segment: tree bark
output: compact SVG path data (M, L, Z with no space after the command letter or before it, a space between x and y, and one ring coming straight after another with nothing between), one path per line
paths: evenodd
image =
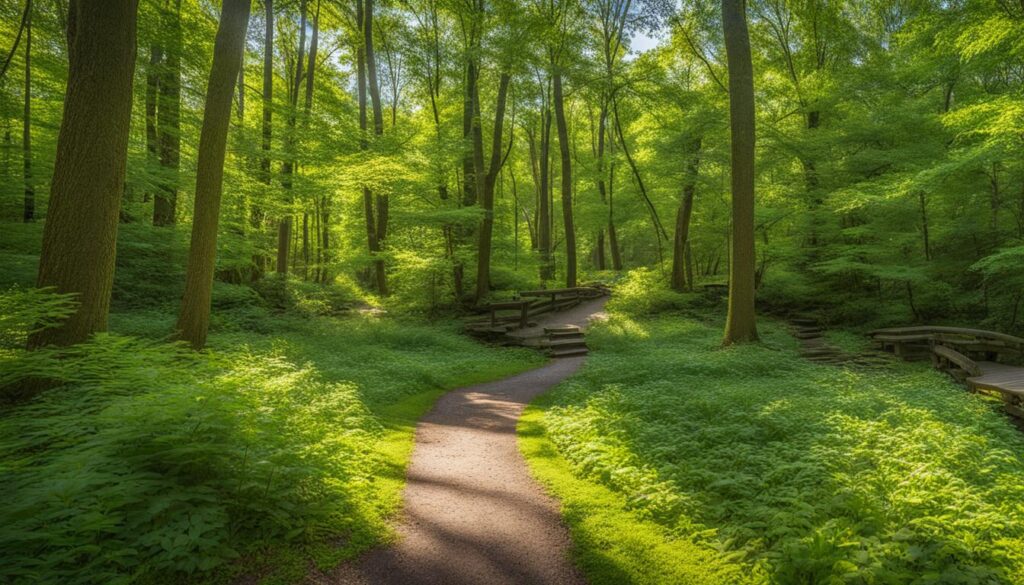
M571 157L567 123L564 108L564 101L561 71L556 71L553 76L554 96L554 106L560 150L561 166L561 197L564 226L564 237L566 249L566 288L574 288L577 283L577 267L575 233L572 194L572 178Z
M32 32L32 0L27 0L25 23L26 38L25 57L24 102L23 131L23 172L24 186L23 221L27 223L35 220L35 195L32 160L31 123L31 105L32 87L31 64Z
M282 186L286 191L288 205L292 203L291 189L293 185L293 175L295 168L296 111L303 73L304 62L307 16L307 0L300 0L300 9L299 41L295 75L294 79L288 80L288 94L289 108L285 135L284 160L282 164L281 178ZM293 219L290 210L278 222L278 248L276 272L283 277L288 274L289 256L291 249Z
M540 279L544 281L551 280L554 276L554 268L552 262L551 214L549 194L550 188L550 145L551 113L546 104L541 113L540 162L539 166L540 188L538 195L538 218L537 222L538 238L538 244L540 252Z
M156 42L150 46L150 53L148 65L146 71L145 117L147 160L150 169L155 168L159 163L159 138L157 122L160 70L163 59L163 50ZM144 195L144 201L149 201L151 195L148 191Z
M722 0L722 18L730 81L732 228L728 313L723 343L728 344L758 341L755 310L755 236L754 232L755 134L755 113L753 72L744 0Z
M681 292L692 288L693 284L688 278L686 267L686 254L689 243L689 229L700 159L701 139L697 138L693 143L686 169L682 198L677 213L673 250L673 269L671 279L671 289Z
M268 185L271 183L271 167L270 154L272 138L273 66L274 28L273 0L264 0L265 18L262 111L262 138L261 149L263 153L260 166L263 182ZM259 219L262 219L262 214L259 214Z
M223 182L223 171L235 84L241 63L250 11L251 0L224 0L218 30L215 41L212 67L207 88L203 120L198 151L194 217L184 293L176 329L180 338L190 343L193 349L201 349L205 344L209 324L212 288L215 267L218 224Z
M377 74L376 61L373 44L373 0L363 0L364 4L362 22L363 26L366 82L366 87L369 91L373 120L374 136L383 135L383 116ZM371 234L368 226L368 233L373 241L370 247L371 255L379 256L378 252L382 249L388 226L388 197L377 194L374 200L371 190L366 189L364 193L364 204L368 211L367 220L368 224L375 221ZM386 270L383 260L378 257L374 261L374 270L377 293L385 297L388 293ZM366 116L364 95L363 99L362 116Z
M493 210L495 185L502 162L502 136L508 89L511 77L509 73L503 72L500 77L495 115L490 161L482 189L481 207L484 213L480 226L478 237L478 256L476 290L476 299L478 303L490 293L490 265L494 219L494 214Z
M28 346L32 348L48 345L69 345L85 340L94 332L106 330L115 263L118 218L125 176L128 138L132 103L132 85L136 54L137 0L72 0L68 28L69 52L69 71L61 127L59 131L48 213L44 228L37 287L52 287L59 293L75 293L78 305L74 313L57 327L46 329L30 336Z
M178 174L180 167L180 105L182 33L181 28L181 0L176 0L174 8L165 9L161 20L162 26L166 27L170 41L165 51L165 63L160 69L160 76L158 96L158 130L160 149L160 162L162 169L160 184L154 200L153 225L158 226L173 226L176 222L176 208L178 185Z

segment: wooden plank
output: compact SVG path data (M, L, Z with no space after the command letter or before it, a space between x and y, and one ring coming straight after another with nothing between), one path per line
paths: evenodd
M905 327L886 328L875 330L869 333L873 338L882 335L902 335L925 334L933 335L946 334L976 337L1003 342L1012 347L1024 348L1024 339L1010 335L992 331L968 328L941 326L911 326Z
M974 376L967 379L969 385L976 389L997 392L1019 398L1024 396L1024 368L984 361L977 363L981 372L981 376Z
M960 367L971 376L978 376L982 375L982 370L975 361L955 350L941 345L937 345L932 348L933 353L939 357Z
M506 301L489 303L487 307L492 310L503 310L520 309L524 305L529 305L531 301L521 300L514 300L512 301Z

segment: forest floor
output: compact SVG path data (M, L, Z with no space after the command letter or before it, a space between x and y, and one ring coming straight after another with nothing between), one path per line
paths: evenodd
M586 336L592 354L576 374L531 403L519 422L520 446L534 474L559 501L574 544L573 559L591 584L740 584L835 582L854 583L1024 583L1024 505L1024 437L1012 426L997 403L969 393L926 364L891 360L888 366L824 365L801 358L799 343L781 321L761 319L762 344L721 348L724 311L705 300L645 291L626 282L608 304L608 319L592 327ZM865 351L865 338L845 331L826 336L850 354Z
M577 371L585 359L578 356L554 361L543 367L498 381L455 390L444 395L418 425L412 459L408 469L399 541L393 546L372 551L355 564L343 566L330 574L318 573L309 580L321 583L427 584L514 583L584 583L570 559L570 537L560 517L558 504L531 478L525 460L517 448L516 424L527 403ZM537 326L572 324L585 327L591 319L602 317L605 297L579 305L570 311L546 316Z

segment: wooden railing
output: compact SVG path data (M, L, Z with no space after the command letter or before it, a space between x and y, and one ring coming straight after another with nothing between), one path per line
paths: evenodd
M491 302L477 307L477 311L488 314L488 321L483 323L474 323L470 326L478 328L484 324L492 329L510 325L514 328L525 328L529 326L530 318L547 313L567 309L586 299L595 298L608 294L607 289L600 286L587 286L556 289L544 289L519 291L515 299Z
M880 329L869 334L884 349L890 349L898 355L909 358L928 353L934 366L967 385L971 391L994 394L1002 399L1005 410L1011 415L1024 420L1024 367L1008 364L1007 360L1024 358L1024 339L1002 333L976 329L938 326L916 326L911 327Z

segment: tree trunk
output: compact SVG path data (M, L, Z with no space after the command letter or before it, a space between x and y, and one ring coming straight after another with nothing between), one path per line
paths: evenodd
M597 131L597 157L598 177L597 184L600 202L605 205L609 204L606 184L605 167L605 158L607 118L608 113L606 97L602 96ZM605 232L604 228L599 228L597 234L597 252L596 261L598 270L605 270L606 266L605 245Z
M614 187L615 169L614 162L609 164L607 197L608 199L608 224L607 228L609 249L611 253L612 261L612 269L617 272L623 270L623 264L620 245L617 238L617 233L615 224L614 207ZM614 141L609 144L614 147Z
M495 115L490 162L484 181L482 192L481 207L484 213L480 226L478 237L478 256L476 290L476 299L478 303L490 293L490 264L494 219L493 209L495 185L502 161L502 135L509 83L511 77L509 73L503 72L500 77Z
M374 135L379 136L383 134L383 118L373 42L373 0L364 0L363 26L365 59L366 81L369 90L373 119ZM376 209L376 224L373 231L374 244L371 248L371 254L375 255L382 249L388 226L388 202L387 197L378 194L375 199ZM378 257L374 262L375 281L378 294L384 296L388 294L386 271L383 260ZM369 193L364 193L365 203L370 206L374 205ZM372 216L368 216L368 221L373 221ZM365 97L364 99L364 116L365 114Z
M30 349L50 344L70 345L84 340L93 333L106 330L115 263L117 226L125 175L136 50L137 0L75 0L71 5L68 33L69 47L69 70L64 102L64 112L58 139L48 212L44 228L37 283L38 287L54 287L58 293L75 293L78 305L74 313L59 325L33 334L29 339Z
M264 0L265 16L264 50L263 73L262 118L262 138L261 149L263 154L260 165L263 183L271 185L271 166L270 155L272 136L273 67L274 28L273 0ZM263 214L259 214L261 220Z
M744 0L722 0L722 18L730 81L732 228L728 313L723 343L727 345L735 343L752 342L758 339L755 314L755 237L754 219L755 112L753 74Z
M159 140L157 115L159 90L160 70L163 59L163 49L155 43L150 46L150 56L146 72L145 117L147 160L150 169L155 168L159 163ZM149 201L151 195L148 190L144 195L144 201Z
M291 190L293 185L293 175L296 164L295 160L296 120L299 93L303 76L307 18L307 0L300 0L300 9L299 40L295 75L294 79L288 81L288 93L289 109L287 119L287 126L285 134L284 159L281 172L282 176L281 183L287 194L287 204L292 204ZM283 277L288 274L289 255L291 251L292 230L293 220L289 209L279 222L278 227L278 251L276 272Z
M209 322L211 297L216 255L216 246L227 137L230 124L234 88L241 63L250 11L251 0L224 0L214 47L213 60L206 95L203 120L198 151L194 217L184 293L176 329L180 338L188 342L195 349L201 349L205 344Z
M554 93L554 105L561 160L561 197L564 225L564 236L566 248L566 288L574 288L577 283L577 270L575 232L573 212L571 156L567 124L564 108L564 101L561 71L556 71L553 77Z
M161 19L162 25L167 29L170 42L166 49L164 65L160 69L158 108L158 131L160 147L160 160L162 171L159 188L155 196L153 222L154 226L173 226L176 222L176 203L178 187L178 174L180 166L180 108L182 33L181 28L181 0L176 0L174 8L165 9Z
M699 165L701 144L701 139L699 138L694 141L687 165L683 194L677 214L673 251L673 269L671 279L671 288L682 293L694 284L688 281L686 271L686 263L685 256L689 240L689 229Z
M541 114L540 167L539 171L540 179L540 191L538 195L538 218L537 222L538 238L541 259L540 268L540 279L544 281L551 280L554 275L554 268L552 264L552 248L551 217L549 193L550 185L550 144L551 114L549 109L545 107Z
M319 31L320 1L317 0L316 9L314 15L310 45L307 70L305 91L304 110L307 125L308 127L313 100L313 93L317 58L318 54Z
M27 223L35 220L35 195L32 164L31 123L31 86L32 82L31 69L32 23L32 0L27 0L25 24L26 37L25 56L24 108L23 125L23 170L24 186L23 221Z

